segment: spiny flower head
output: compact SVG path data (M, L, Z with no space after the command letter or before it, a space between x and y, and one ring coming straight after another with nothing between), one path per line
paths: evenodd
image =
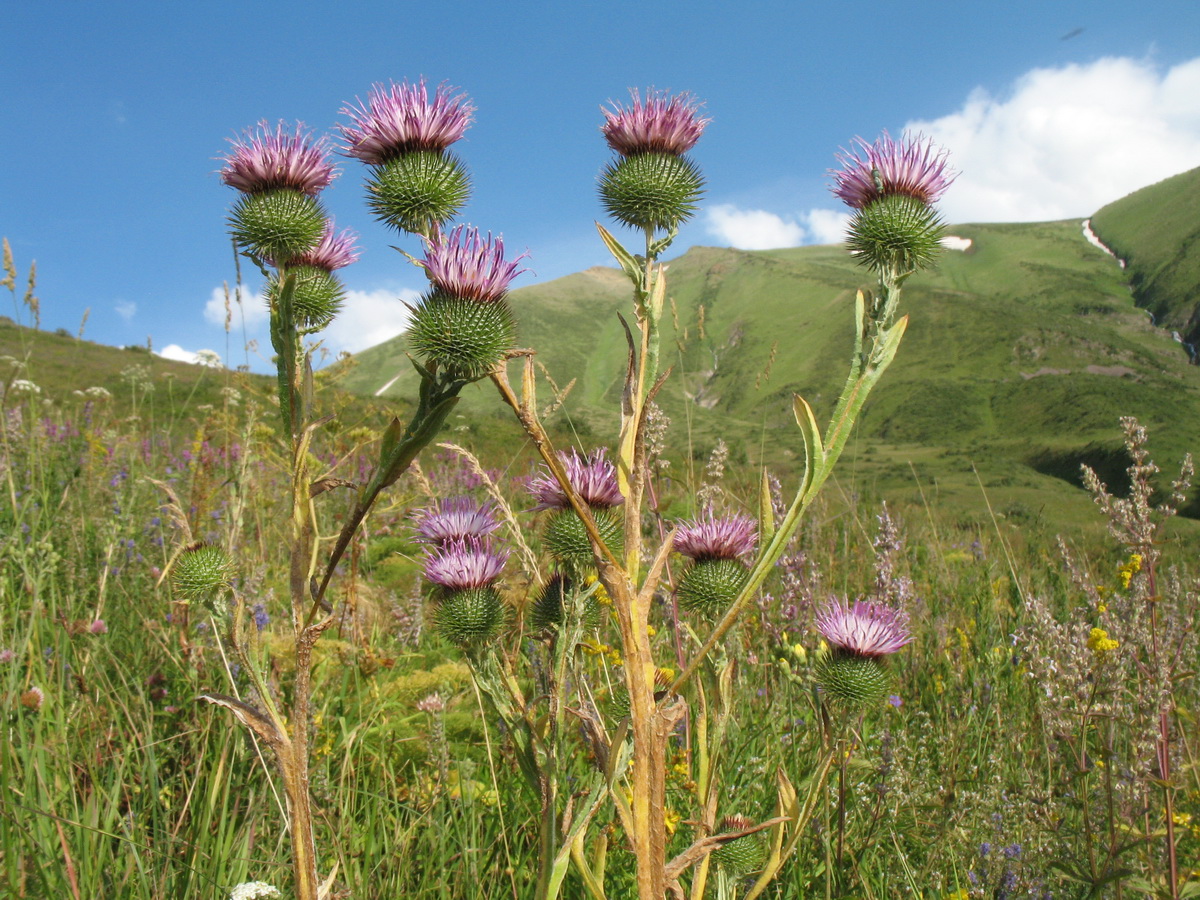
M406 82L372 85L367 103L344 107L340 112L352 119L353 125L337 125L346 143L345 154L373 165L380 165L406 153L428 151L440 153L462 137L470 123L475 110L464 94L454 94L456 89L444 84L438 86L431 101L423 78L413 86Z
M668 93L649 90L644 102L636 89L631 89L632 103L627 108L611 101L612 110L601 108L606 120L601 129L611 149L626 157L647 152L664 153L678 156L690 150L697 142L711 119L700 117L697 100L691 94L685 93L672 97Z
M470 497L463 496L439 500L436 506L418 511L416 524L417 540L427 544L443 545L452 540L470 537L482 538L499 528L499 524L494 515L492 503L480 504Z
M674 542L675 549L684 555L696 560L707 559L734 559L751 554L755 548L756 532L754 520L747 516L736 515L717 518L710 507L701 517L681 523Z
M290 260L289 264L295 266L309 266L330 272L350 265L359 260L359 251L355 245L356 233L348 228L339 234L335 233L333 220L328 220L320 241L311 249Z
M431 552L425 561L424 574L427 580L444 588L459 591L481 588L491 585L500 575L509 553L495 550L490 541L473 536L449 540Z
M920 135L913 137L906 134L897 142L886 132L872 144L857 136L852 143L857 148L837 154L842 170L829 170L835 181L831 191L851 207L859 210L882 197L900 195L914 198L927 205L938 200L958 175L948 165L948 153Z
M623 503L624 499L620 492L615 465L606 458L606 448L600 448L585 457L581 457L576 450L559 454L569 481L586 504L592 507L605 509L615 507ZM570 504L562 488L550 473L542 473L530 482L529 491L539 501L533 510L568 509Z
M857 657L879 658L896 652L912 640L908 627L908 615L902 611L876 602L858 600L851 606L843 605L841 601L833 600L817 614L816 625L818 630L834 649Z
M502 237L492 238L490 233L483 239L478 229L458 225L447 234L437 233L427 244L426 257L421 261L435 290L448 297L485 302L493 302L503 299L512 280L526 270L517 267L524 254L511 261L505 261Z
M325 138L312 139L299 122L293 132L286 132L282 120L272 133L266 120L258 122L257 130L247 130L240 139L230 139L232 148L221 171L221 178L224 183L246 194L258 194L278 189L290 189L314 197L333 180L335 169L329 158L329 149Z

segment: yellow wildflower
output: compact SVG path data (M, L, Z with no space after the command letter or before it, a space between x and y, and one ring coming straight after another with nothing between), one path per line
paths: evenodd
M682 819L681 814L668 807L664 812L664 823L668 834L673 835L676 831Z
M1118 567L1117 573L1123 588L1128 589L1134 575L1141 571L1142 564L1143 560L1141 555L1135 553L1131 554L1127 562Z
M1098 657L1102 657L1119 646L1119 642L1114 639L1109 638L1107 632L1103 629L1096 627L1091 629L1087 642L1087 647Z

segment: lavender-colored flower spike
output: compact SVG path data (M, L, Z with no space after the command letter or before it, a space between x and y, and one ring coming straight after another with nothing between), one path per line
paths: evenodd
M453 540L471 537L481 538L496 530L500 526L493 514L492 503L479 504L472 498L464 496L440 500L436 507L420 510L417 515L416 533L418 541L436 545L443 545Z
M508 551L496 551L488 540L472 536L448 541L429 555L426 559L424 567L425 578L436 585L453 590L468 590L490 586L500 575L508 556Z
M502 237L493 238L490 233L484 239L478 230L459 225L446 234L437 234L427 245L426 255L422 262L436 291L448 296L482 302L496 302L504 297L512 280L526 270L518 268L519 261L524 258L525 253L511 261L504 260L504 247Z
M681 523L674 542L674 548L682 554L696 560L707 559L736 559L753 553L756 540L756 523L751 517L737 515L717 518L709 508L702 517Z
M691 149L697 142L711 118L701 118L698 109L698 102L691 94L685 93L673 97L664 92L648 91L644 102L635 88L631 91L632 103L629 107L623 107L612 101L612 110L601 108L606 120L601 130L611 148L623 156L652 152L680 155Z
M293 133L285 132L283 121L272 131L264 119L258 123L257 131L247 130L240 139L231 139L232 148L221 171L221 178L224 183L246 194L255 194L283 188L296 190L312 198L332 182L336 170L328 157L329 148L324 137L312 141L300 122Z
M443 84L436 89L433 99L429 98L425 82L422 78L416 85L390 83L389 88L379 83L372 87L366 104L344 107L340 112L352 119L353 125L337 125L346 143L344 153L372 165L380 165L404 153L423 151L441 152L461 138L472 120L474 109L463 94L454 94L456 89Z
M895 608L869 601L858 600L851 606L846 606L834 599L817 614L816 628L833 647L856 656L876 658L895 653L912 640L908 627L908 615Z
M589 506L599 508L613 508L623 503L624 499L620 492L615 466L606 459L606 448L600 448L583 458L575 451L560 454L569 482ZM534 510L567 509L571 506L561 487L550 473L542 473L530 482L529 491L539 501Z
M836 155L843 168L830 171L835 183L831 190L850 207L860 209L883 196L894 195L910 196L930 205L941 197L958 174L948 167L948 153L920 135L913 137L905 135L898 142L885 133L871 145L860 137L854 139L857 149Z

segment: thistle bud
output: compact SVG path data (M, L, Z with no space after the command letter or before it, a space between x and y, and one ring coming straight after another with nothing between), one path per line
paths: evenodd
M760 871L767 860L767 847L761 832L755 832L723 843L711 853L713 861L728 874L739 877ZM742 831L752 826L752 822L744 816L726 816L720 824L720 832L731 832Z

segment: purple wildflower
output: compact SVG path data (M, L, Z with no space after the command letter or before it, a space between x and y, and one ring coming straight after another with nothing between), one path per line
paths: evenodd
M328 220L322 238L314 247L288 261L290 266L310 266L329 272L351 265L361 257L355 244L356 233L349 229L344 230L339 234L335 234L333 220ZM271 265L275 265L274 261L267 260Z
M454 590L465 590L487 587L498 578L508 557L508 551L496 551L489 541L472 536L448 541L435 550L426 558L424 573L426 579L440 586Z
M710 507L701 517L681 523L674 542L675 549L682 554L696 560L705 559L735 559L753 553L756 540L755 520L747 516L715 517Z
M96 619L89 624L88 629L89 633L95 635L100 635L108 633L108 628L106 622L102 619Z
M464 94L453 94L456 89L443 84L437 87L433 100L429 99L425 81L421 78L416 85L390 83L389 88L379 83L372 86L367 103L344 107L340 112L353 120L353 125L337 125L346 143L345 154L373 165L380 165L405 153L420 151L442 152L463 136L475 110L468 102Z
M615 465L606 459L606 448L599 448L586 457L580 457L576 450L560 454L569 482L589 506L599 508L613 508L623 503L624 499L620 492ZM533 511L552 509L569 509L570 504L562 488L551 473L542 473L530 481L529 490L538 501Z
M435 290L449 296L483 302L497 302L505 296L512 280L526 270L518 268L518 264L525 254L512 261L505 261L503 240L499 236L493 241L491 233L484 240L477 229L458 225L447 234L437 234L427 245L426 255L422 263Z
M293 133L285 132L282 120L272 132L264 119L258 123L257 131L246 130L241 139L231 139L233 149L224 160L221 176L224 183L246 194L255 194L283 188L296 190L309 196L315 196L333 180L335 169L328 157L328 147L325 138L311 139L300 122Z
M856 656L878 658L896 652L911 641L907 614L897 609L873 602L858 600L851 606L846 606L834 599L817 614L816 627L826 640L836 648Z
M696 100L689 92L673 97L664 92L648 91L644 102L637 89L631 90L632 104L626 109L612 101L612 110L602 108L606 123L600 128L609 146L624 157L649 152L672 154L678 156L690 150L697 142L711 119L700 117Z
M883 196L900 195L912 197L926 204L932 204L942 195L958 174L948 167L948 153L920 135L913 137L906 135L897 142L886 132L871 145L860 137L856 137L857 150L844 151L836 156L843 167L840 171L830 170L835 182L831 191L851 207L861 209Z
M442 500L434 507L417 511L416 529L418 541L436 545L443 545L452 540L470 537L480 538L498 529L499 523L493 515L493 507L491 503L480 504L470 497L462 496Z

